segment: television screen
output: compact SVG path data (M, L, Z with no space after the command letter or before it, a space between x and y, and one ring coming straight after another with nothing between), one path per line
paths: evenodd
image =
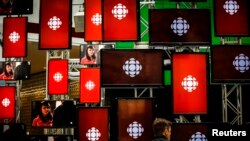
M210 131L208 125L205 123L174 123L172 124L171 137L171 141L206 141L210 140L208 138Z
M250 55L250 46L248 45L215 45L210 48L211 50L211 81L215 83L249 83L250 81L250 69L249 71L250 63L250 59L249 61Z
M26 133L26 128L25 124L19 123L0 123L0 137L1 141L25 141Z
M100 64L100 50L103 49L113 49L115 48L114 44L103 44L89 45L83 44L81 45L80 46L80 64L90 66L88 67L95 66L99 66Z
M0 89L0 102L1 100L0 107L0 119L14 119L15 117L15 111L16 113L15 106L16 102L15 101L16 87L14 86L1 86Z
M33 14L33 0L1 0L0 3L0 15L18 15L29 14Z
M62 127L68 128L75 127L76 125L76 101L70 100L59 101L53 100L41 101L35 100L37 101L32 101L31 108L32 109L31 114L32 112L32 124L31 122L32 127L40 127L45 128L43 127L50 128L64 128Z
M150 9L149 12L149 43L152 45L173 45L178 44L176 45L191 44L189 45L196 44L206 44L206 45L211 43L211 32L210 28L211 24L210 19L210 10L208 9Z
M213 0L214 6L214 17L215 25L214 23L215 29L215 35L218 36L248 36L249 34L249 14L248 8L249 10L249 3L248 5L249 0L234 0L236 1L230 0Z
M30 61L17 61L13 62L0 62L0 80L25 80L30 79L31 69L31 65Z
M113 129L112 133L112 137L111 141L114 137L120 141L133 141L131 140L146 141L152 139L153 135L152 128L152 124L154 117L154 109L155 107L154 98L117 98L115 102L116 102L116 105L113 105L118 109L116 110L112 110L116 112L116 115L117 119L111 119L111 128Z
M73 135L26 135L26 139L25 137L26 140L21 140L24 141L73 141L74 137L73 139Z
M101 85L104 87L120 86L123 87L144 87L155 86L159 87L159 86L163 85L163 50L153 49L127 49L121 50L123 49L110 50L103 49L101 52Z

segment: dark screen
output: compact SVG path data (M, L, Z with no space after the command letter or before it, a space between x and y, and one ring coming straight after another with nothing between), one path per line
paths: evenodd
M0 0L0 15L14 15L29 14L33 14L33 0Z

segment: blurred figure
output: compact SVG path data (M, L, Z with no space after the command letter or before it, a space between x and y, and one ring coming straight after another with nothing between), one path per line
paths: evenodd
M172 122L168 120L161 118L156 118L153 123L152 128L153 126L154 138L152 141L170 141L171 137L171 130Z

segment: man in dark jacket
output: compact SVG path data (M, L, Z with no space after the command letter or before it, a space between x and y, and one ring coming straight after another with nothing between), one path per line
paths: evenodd
M152 141L170 141L171 133L171 128L172 122L168 120L161 118L156 118L153 123L152 128L153 126L154 138Z

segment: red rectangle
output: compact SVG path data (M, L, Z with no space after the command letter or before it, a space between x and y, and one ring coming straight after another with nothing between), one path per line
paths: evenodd
M52 59L54 60L49 60L48 65L48 94L53 95L55 94L56 95L68 94L68 60Z
M239 0L235 1L221 0L214 0L214 4L215 10L214 8L215 28L215 34L218 36L248 36L249 34L249 21L247 11L247 5L248 7L247 1L249 0Z
M103 3L103 40L106 41L135 41L139 39L139 11L138 0L105 0Z
M82 68L80 71L80 102L85 103L99 103L101 98L100 97L100 68Z
M84 18L85 18L84 22L85 30L85 41L102 41L102 0L85 0L85 14Z
M4 17L3 22L3 57L7 58L16 57L26 57L27 55L27 17Z
M79 114L78 120L79 118L78 125L78 140L81 141L97 140L100 141L108 141L109 139L109 124L108 107L81 107L80 106L78 116Z
M10 86L1 86L0 89L0 112L1 110L0 115L0 119L9 118L15 118L15 99L16 87Z
M119 99L118 100L117 112L118 120L118 125L117 129L118 131L118 135L117 139L120 141L135 141L133 140L142 141L146 141L153 138L152 130L153 114L153 110L154 104L153 99L149 98L135 98L127 99L121 98Z
M71 31L72 25L71 12L72 0L42 0L40 4L41 9L40 12L40 24L39 49L67 49L71 47Z
M187 54L181 53L177 53L172 55L172 72L173 94L174 114L206 114L207 112L207 78L207 54L203 53L193 53Z

